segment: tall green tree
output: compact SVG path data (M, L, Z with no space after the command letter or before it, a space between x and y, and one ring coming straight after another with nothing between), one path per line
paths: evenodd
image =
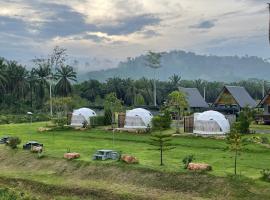
M188 108L188 103L186 99L186 95L182 92L178 91L173 91L173 92L169 94L168 99L167 106L168 104L169 109L177 113L177 128L176 133L180 133L180 121L185 109Z
M115 93L110 93L106 95L104 104L104 108L105 110L109 110L110 111L112 115L111 118L111 123L113 129L113 125L115 122L115 112L118 112L122 110L122 101L118 99Z
M58 95L62 96L66 97L72 93L72 86L71 82L73 81L75 82L77 81L76 77L77 77L76 73L72 67L68 65L64 66L60 66L62 67L56 69L56 72L55 77L57 81L56 86L55 84L55 89Z
M157 91L156 84L156 70L161 67L161 57L162 57L161 53L157 53L150 51L149 51L146 57L146 62L147 60L146 66L150 67L150 68L154 69L154 73L153 86L153 92L154 106L157 106L157 93L156 89Z
M46 93L46 91L49 87L49 79L52 75L50 66L44 63L39 63L37 68L34 68L33 71L33 75L37 76L36 77L36 83L37 81L36 90L35 88L37 98L40 100L40 105L42 105L44 101Z

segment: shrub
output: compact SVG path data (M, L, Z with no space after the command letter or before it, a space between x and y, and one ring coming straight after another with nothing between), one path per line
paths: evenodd
M92 127L99 126L104 126L105 124L105 116L95 116L90 118L90 123Z
M15 115L7 114L5 115L0 115L0 124L4 124L17 123L29 123L31 121L33 122L48 121L50 120L50 117L46 114L35 114L30 117L31 116L23 115ZM32 117L32 121L31 119Z
M18 146L21 142L21 140L17 137L10 137L7 143L5 144L8 146L12 149L16 149L17 148L17 144Z
M182 161L184 165L184 169L188 169L187 168L189 164L190 163L196 158L192 155L186 155L188 156L184 157Z
M270 182L270 169L264 169L261 171L262 179L263 180L269 182Z
M59 117L57 118L53 118L52 121L55 126L60 128L61 126L63 128L66 124L67 126L67 118L65 117Z
M266 137L261 137L261 143L264 144L269 144L269 139Z

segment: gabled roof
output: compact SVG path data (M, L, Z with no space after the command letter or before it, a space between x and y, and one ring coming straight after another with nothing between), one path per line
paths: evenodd
M240 107L242 108L246 106L252 107L256 107L256 102L249 94L244 87L238 86L224 86L224 87L222 91L216 100L216 102L218 101L221 95L226 88L232 96Z
M258 107L263 105L270 95L270 89L268 92L264 97L259 103L257 106L258 106Z
M189 106L189 107L194 108L208 108L209 106L201 95L198 89L196 88L184 88L180 87L179 90L184 92L186 95Z

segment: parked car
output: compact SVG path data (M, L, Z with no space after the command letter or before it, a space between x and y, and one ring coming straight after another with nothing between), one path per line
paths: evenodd
M35 141L29 141L29 142L23 145L23 149L26 150L31 150L33 146L38 147L43 147L43 144L40 143Z
M111 150L98 150L93 156L93 160L106 160L108 159L117 160L119 157L120 156L118 152Z
M6 144L8 141L10 137L9 136L5 136L0 139L0 144Z

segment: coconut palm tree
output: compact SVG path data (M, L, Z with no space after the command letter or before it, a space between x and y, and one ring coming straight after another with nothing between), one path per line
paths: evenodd
M5 90L5 85L7 81L6 77L5 79L6 75L6 64L4 59L2 58L0 58L0 90L3 91Z
M37 96L41 101L40 100L41 106L45 97L46 92L47 91L45 90L49 88L48 77L52 76L51 75L51 69L49 65L44 64L42 65L38 65L38 68L34 68L32 73L34 74L31 74L36 76L36 83L37 81L36 90L36 94Z
M77 81L77 74L71 66L67 65L65 66L61 66L61 67L56 69L56 72L55 77L57 81L55 88L57 93L62 96L68 96L72 91L72 87L71 82L74 81L74 82Z
M176 74L173 74L170 78L169 76L170 83L171 83L174 90L177 90L180 84L181 78L182 77Z

